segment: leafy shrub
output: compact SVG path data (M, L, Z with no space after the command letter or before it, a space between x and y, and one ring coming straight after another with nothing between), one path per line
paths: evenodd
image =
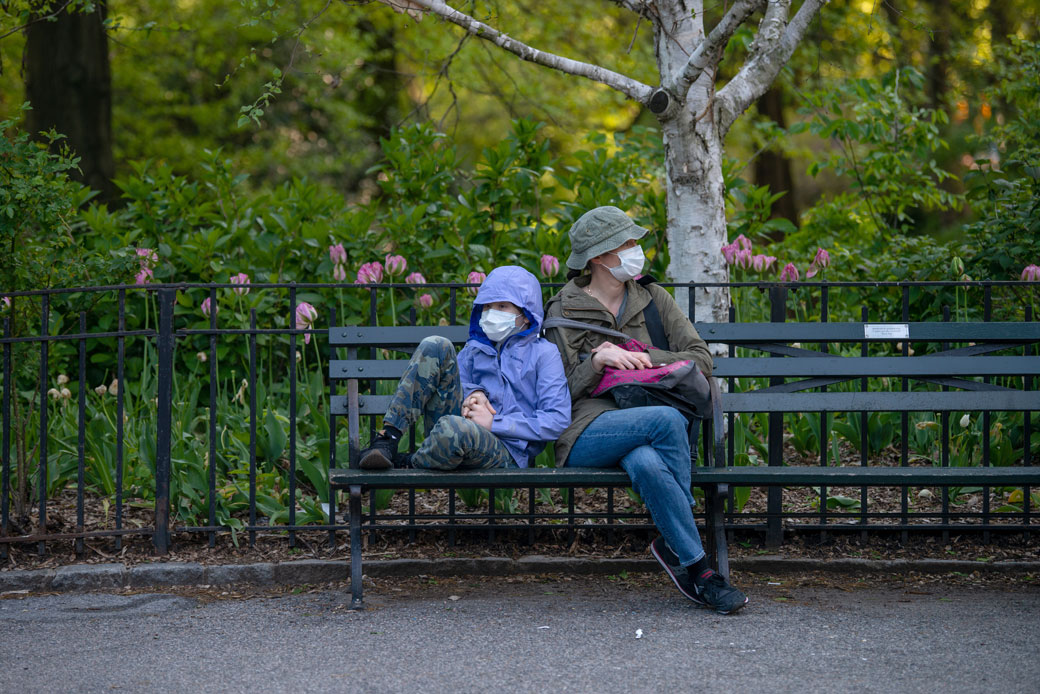
M1006 103L1011 116L996 124L992 131L976 139L977 147L988 155L975 160L976 168L964 177L979 220L966 227L973 249L968 268L973 275L995 279L1018 279L1025 265L1040 263L1040 122L1040 44L1012 37L1010 46L998 48L996 84L983 95L989 103Z

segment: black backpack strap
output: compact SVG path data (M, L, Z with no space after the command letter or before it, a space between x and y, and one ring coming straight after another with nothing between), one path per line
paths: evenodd
M643 312L646 325L653 346L660 350L666 351L670 351L670 344L666 335L661 317L657 306L651 295L651 302L644 308ZM651 276L645 275L636 282L645 288L650 284L657 281Z
M580 330L586 330L626 340L635 339L625 333L594 324L584 322L566 318L552 317L544 320L542 324L543 331L552 328L570 328Z
M671 351L670 346L657 305L651 296L651 301L643 310L644 317L652 345L656 348L663 351ZM632 338L625 333L600 326L570 319L558 318L546 318L542 325L542 335L546 329L563 327L582 330L587 330L627 340ZM645 275L636 282L644 287L657 281L651 276Z

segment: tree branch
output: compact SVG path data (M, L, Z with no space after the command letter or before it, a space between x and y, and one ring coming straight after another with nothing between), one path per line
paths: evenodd
M788 26L783 39L785 54L784 61L786 62L803 39L811 22L823 5L827 4L830 0L806 0L791 21Z
M652 18L650 13L648 0L613 0L614 3L639 15L650 20Z
M526 61L531 62L569 74L583 77L603 84L619 91L637 102L646 104L654 90L650 86L628 77L599 66L570 59L536 49L508 36L489 26L467 15L456 10L440 0L407 0L407 5L403 5L402 0L379 0L396 9L403 6L413 10L420 9L431 12L462 28L474 36L488 41Z
M752 47L751 55L739 72L717 95L717 122L723 137L738 116L766 92L804 37L810 23L819 11L829 0L804 0L791 23L785 23L791 0L768 0L769 4Z
M751 14L763 6L767 0L738 0L704 39L700 43L691 55L682 73L677 78L662 86L681 101L690 87L706 69L716 67L720 61L723 50L735 31Z
M21 31L38 22L52 19L68 8L72 4L73 0L66 0L59 8L48 14L35 17L23 25L15 27L1 34L0 35L0 40Z

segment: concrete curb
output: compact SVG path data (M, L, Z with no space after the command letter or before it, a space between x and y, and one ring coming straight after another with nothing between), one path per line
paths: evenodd
M349 562L336 560L301 560L288 562L206 566L195 563L159 562L128 567L118 563L62 566L54 569L0 571L0 594L30 592L75 592L130 587L136 588L211 585L249 585L260 586L318 584L345 581L349 579ZM582 575L611 575L623 572L640 573L661 571L653 559L582 559L532 555L517 559L495 558L394 559L364 562L365 576L375 578L472 575L477 576L502 576L551 573ZM747 572L780 575L815 572L849 575L877 573L899 574L1000 573L1011 575L1040 575L1040 562L978 562L959 560L788 559L778 555L731 559L731 567L736 574Z

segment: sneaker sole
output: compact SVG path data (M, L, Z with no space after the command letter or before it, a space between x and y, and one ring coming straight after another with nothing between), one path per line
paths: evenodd
M378 451L372 451L360 459L359 463L360 469L375 470L387 470L392 468L392 462L386 458L383 454Z
M743 604L728 610L720 610L712 607L696 595L692 595L686 591L678 581L675 575L669 565L658 553L656 548L652 542L650 549L652 554L672 580L678 590L683 595L700 607L708 609L713 609L719 614L725 615L734 614L748 604L749 600L746 595Z
M695 603L701 606L706 606L706 604L695 596L688 593L678 581L669 564L661 557L653 543L651 546L651 552L654 557L664 569L666 573L671 579L680 593Z
M717 614L728 615L733 614L737 612L749 603L749 599L746 595L743 603L736 607L729 610L716 610ZM706 607L708 607L705 603L699 603Z

